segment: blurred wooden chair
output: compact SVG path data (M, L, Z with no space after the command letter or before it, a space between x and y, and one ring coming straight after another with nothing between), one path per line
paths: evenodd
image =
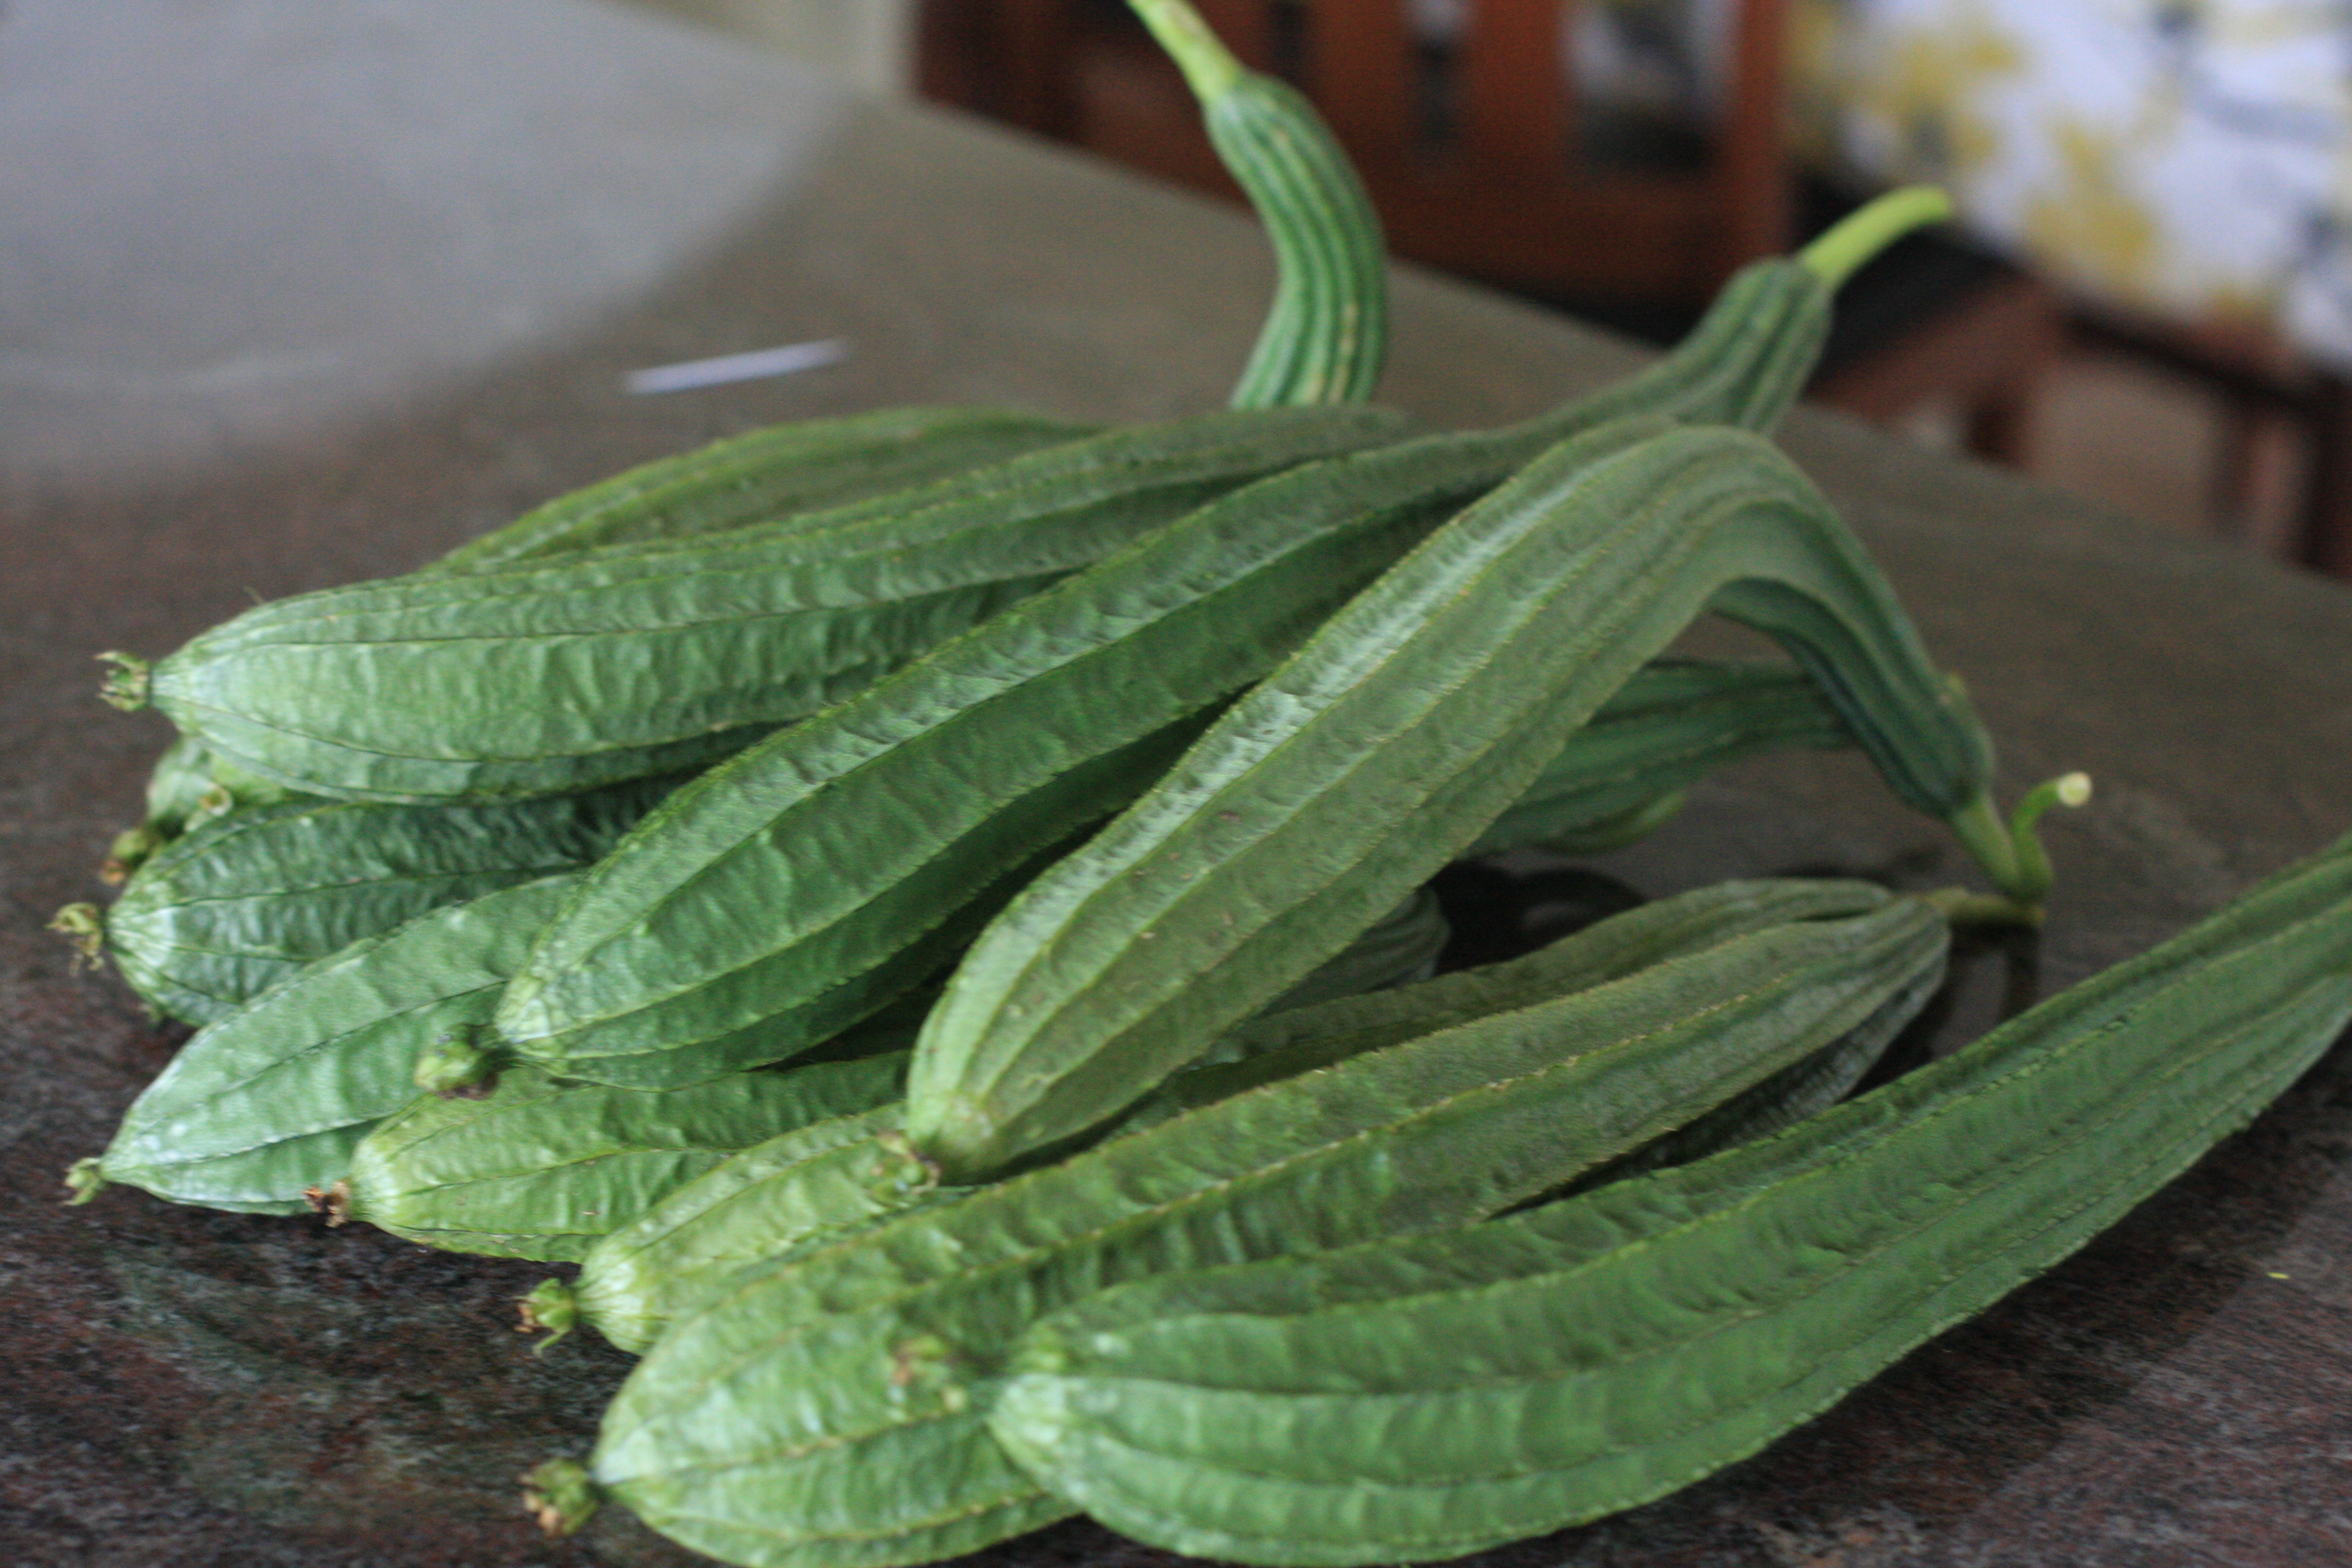
M1785 0L1737 0L1712 122L1614 124L1578 98L1567 47L1576 33L1560 0L1463 0L1461 26L1437 37L1414 24L1408 0L1195 0L1198 9L1244 61L1293 80L1315 101L1360 168L1396 253L1663 340L1675 335L1736 268L1798 239L1796 190L1784 132ZM1238 196L1213 157L1181 79L1118 0L926 0L918 29L918 89L1189 185ZM2060 303L2036 280L1994 263L1933 264L1941 241L1919 238L1851 284L1840 308L1845 321L1815 395L1869 419L1892 422L1932 399L1957 405L1971 447L1996 459L2021 462L2032 388L2060 346Z
M2078 302L2069 314L2070 339L2083 348L2123 356L2170 377L2209 397L2215 406L2220 437L2204 510L2213 530L2339 578L2352 581L2352 383L2341 373L2297 351L2273 330L2244 321L2185 322L2105 305ZM2282 525L2273 539L2250 537L2262 444L2273 432L2284 434L2295 448L2300 466L2286 491Z

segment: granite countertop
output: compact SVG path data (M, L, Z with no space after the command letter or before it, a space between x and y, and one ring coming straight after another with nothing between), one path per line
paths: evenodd
M578 1539L540 1542L516 1506L519 1473L550 1453L583 1451L626 1358L586 1342L539 1362L507 1325L541 1268L435 1254L368 1229L177 1209L125 1189L68 1210L58 1173L94 1150L174 1046L110 973L80 972L43 924L60 904L101 894L91 875L166 734L93 700L100 649L159 654L255 600L409 568L539 500L638 460L760 424L897 403L988 401L1116 421L1215 405L1254 333L1270 264L1241 217L1034 143L915 108L860 101L772 61L588 0L196 0L166 8L21 0L0 14L0 1064L1 1563L139 1568L672 1563L686 1557L610 1510ZM1927 1347L1764 1453L1664 1501L1485 1559L1591 1568L2322 1563L2352 1556L2352 1066L2338 1050L2259 1121L2065 1265ZM2097 775L2099 800L2051 829L2063 887L2041 936L1971 945L1919 1050L1953 1049L2002 1010L2138 951L2352 825L2352 595L2217 545L2170 537L1801 410L1785 439L1864 535L2004 746L2007 789L2076 766ZM1744 766L1701 788L1678 823L1598 869L1648 897L1732 875L1830 868L1927 887L1960 874L1941 831L1901 811L1853 757L1811 755ZM1387 399L1438 425L1480 426L1528 412L1626 370L1634 353L1557 319L1406 270ZM628 369L830 338L848 345L838 364L708 392L630 396ZM1079 1521L988 1552L1007 1568L1157 1557Z

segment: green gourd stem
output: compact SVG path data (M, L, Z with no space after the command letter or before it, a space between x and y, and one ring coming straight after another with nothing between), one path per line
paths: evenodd
M1979 795L1946 820L2002 894L2020 907L2024 923L2040 923L2040 907L2053 884L2053 869L2036 830L2040 819L2053 804L2077 807L2088 802L2092 786L2088 775L2075 771L2046 782L2030 792L2005 823L1988 795Z
M519 1331L528 1333L545 1331L547 1337L532 1346L534 1355L541 1356L575 1329L580 1316L576 1294L571 1286L561 1279L545 1279L519 1300L520 1317Z
M555 1459L538 1465L527 1475L524 1505L543 1531L552 1539L569 1535L581 1528L601 1505L601 1495L586 1468L575 1460Z
M1185 0L1129 0L1130 8L1145 24L1159 43L1182 70L1194 95L1204 102L1223 96L1243 78L1245 69Z
M1953 216L1952 202L1941 189L1929 185L1905 186L1874 199L1818 237L1798 253L1798 259L1832 289L1841 286L1853 272L1899 237L1917 228Z
M89 902L75 902L60 908L46 928L65 936L76 953L75 967L79 969L96 965L105 950L106 927L104 911L97 905Z
M1946 888L1917 895L1937 910L1954 926L2039 926L2045 913L2038 904L2027 904L1999 895L1989 895L1960 888Z
M1353 167L1309 101L1285 82L1244 68L1183 0L1135 0L1132 8L1179 66L1201 106L1208 136L1224 168L1245 193L1276 253L1276 287L1264 325L1229 401L1235 408L1358 401L1368 396L1378 377L1386 347L1387 274L1379 219Z
M501 1053L485 1040L488 1031L474 1028L453 1032L437 1040L418 1057L413 1077L417 1088L428 1093L448 1095L476 1089L496 1079Z
M69 1166L63 1180L72 1194L65 1201L71 1205L80 1205L90 1201L109 1184L104 1177L101 1160L98 1157L85 1157Z
M2019 868L2021 886L2031 901L2037 903L2046 894L2053 880L2053 871L2037 831L2040 820L2053 805L2079 808L2089 803L2094 789L2088 773L2072 772L2039 784L2022 799L2011 816L2010 831Z
M152 663L130 653L110 649L94 657L111 667L101 687L100 694L102 700L124 711L134 711L149 705L152 672Z

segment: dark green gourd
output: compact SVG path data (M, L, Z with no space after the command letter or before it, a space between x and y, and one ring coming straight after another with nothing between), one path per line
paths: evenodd
M1229 708L1169 773L1093 839L1023 890L967 952L924 1029L909 1080L908 1135L954 1180L966 1180L1087 1126L1131 1101L1486 831L1599 707L1701 612L1710 608L1772 633L1798 656L1902 799L1947 821L1987 815L1991 744L1953 686L1933 667L1885 581L1812 487L1769 444L1745 432L1629 422L1567 441L1444 528L1322 626L1290 660Z
M1353 593L1454 512L1549 446L1631 405L1703 419L1776 420L1819 345L1828 289L1808 265L1778 261L1747 269L1684 348L1626 384L1503 430L1427 437L1298 467L1223 496L940 647L839 706L767 739L683 789L624 843L548 931L500 1007L498 1028L515 1055L554 1073L619 1083L672 1084L790 1055L926 976L1026 880L1030 860L1121 807L1156 780L1222 703L1297 647ZM1286 981L1328 957L1398 900L1392 896ZM1578 450L1594 457L1638 430L1618 423Z
M2352 1015L2352 839L2253 890L2174 941L2042 1004L1957 1054L1759 1143L1484 1225L1303 1258L1164 1278L1089 1299L1032 1330L992 1409L990 1428L1043 1486L1139 1541L1196 1556L1270 1564L1366 1564L1454 1556L1633 1507L1760 1448L1925 1341L2058 1263L2249 1120L2324 1052Z
M483 1025L534 931L578 879L574 872L526 883L434 910L320 959L197 1032L130 1107L105 1153L82 1166L77 1184L87 1194L104 1183L126 1184L174 1202L268 1213L301 1212L307 1189L325 1188L347 1175L352 1150L377 1121L408 1106L416 1098L413 1072L419 1053L445 1037Z
M124 706L151 700L216 753L253 772L320 795L403 800L557 793L708 764L773 727L837 700L928 647L1229 489L1294 464L1394 438L1398 416L1363 408L1278 408L1202 416L1074 440L815 517L462 573L435 573L300 595L247 611L148 669L126 658L110 691Z
M534 1321L562 1331L583 1320L627 1350L644 1352L666 1323L717 1292L740 1268L815 1245L915 1205L950 1196L895 1137L903 1116L896 1104L856 1117L796 1131L747 1150L677 1191L590 1251L574 1287L551 1282L533 1294ZM1113 1134L1137 1131L1236 1093L1443 1029L1552 1001L1779 924L1864 913L1885 906L1890 895L1867 884L1830 880L1727 883L1666 899L1597 923L1526 957L1392 989L1342 995L1276 1010L1237 1027L1209 1053L1213 1063L1180 1072L1120 1123ZM1839 1042L1842 1053L1866 1054L1884 1039L1864 1027ZM1887 1009L1889 1023L1912 1010L1908 1003Z
M423 1095L374 1128L352 1152L349 1174L333 1205L337 1218L361 1219L406 1238L445 1249L546 1260L577 1260L602 1237L737 1152L787 1131L870 1110L898 1096L907 1055L902 1049L778 1070L734 1074L678 1090L653 1091L558 1082L529 1069L509 1069L481 1097Z
M1643 1142L1865 1021L1943 959L1943 920L1914 900L1895 900L1867 915L1776 926L1555 1002L1479 1020L1235 1096L1031 1173L887 1221L846 1241L748 1269L657 1342L607 1411L593 1466L595 1480L653 1526L694 1549L761 1568L878 1568L967 1552L1068 1511L1003 1458L982 1426L988 1386L1017 1336L1039 1313L1118 1282L1172 1268L1328 1247L1446 1226L1507 1207Z
M207 822L149 858L103 917L104 942L134 991L160 1011L200 1026L215 1021L312 963L432 909L596 861L677 782L658 778L571 796L457 806L411 806L308 799L239 809Z

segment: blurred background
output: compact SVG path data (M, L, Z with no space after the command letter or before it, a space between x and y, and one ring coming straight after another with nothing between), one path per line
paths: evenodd
M1316 100L1365 174L1396 252L1663 343L1679 333L1723 277L1745 260L1799 242L1876 190L1912 179L1942 184L1958 202L1959 223L1897 247L1850 287L1813 396L1920 440L1972 451L2168 527L2215 532L2282 558L2352 578L2352 9L2331 0L1197 0L1243 58L1293 80ZM796 56L872 89L946 102L1229 197L1181 81L1116 0L633 0Z

